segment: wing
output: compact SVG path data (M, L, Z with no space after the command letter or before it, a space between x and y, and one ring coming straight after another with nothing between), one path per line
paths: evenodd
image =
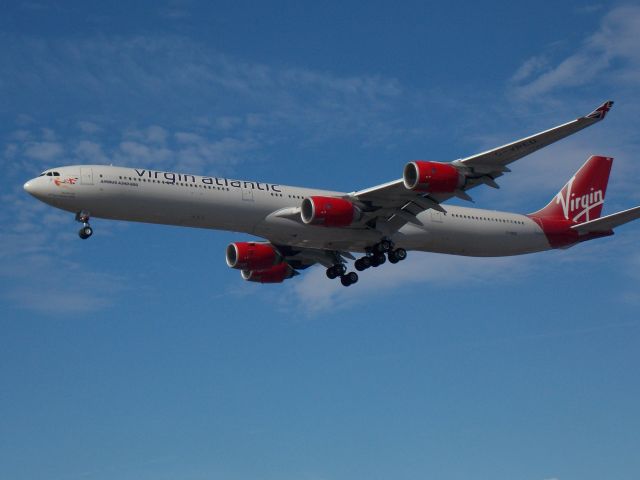
M445 210L439 204L453 197L472 200L466 192L479 185L487 185L493 188L499 188L494 179L510 171L507 165L540 149L577 132L602 120L613 105L613 101L607 101L587 115L553 128L484 152L451 162L465 177L464 185L449 193L437 193L431 194L413 191L406 188L403 179L400 179L350 194L350 199L361 205L366 213L362 221L386 233L395 231L408 222L420 224L417 214L427 209Z
M613 101L607 101L589 114L567 123L494 149L456 161L460 164L481 171L501 173L507 165L523 157L596 123L604 118L613 105Z
M277 243L271 243L282 256L285 262L291 266L295 270L300 270L305 269L317 263L327 267L343 262L347 259L355 261L355 257L350 253L346 251L328 250L313 248L290 246Z

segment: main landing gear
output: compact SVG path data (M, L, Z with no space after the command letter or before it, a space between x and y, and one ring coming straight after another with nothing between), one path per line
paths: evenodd
M347 272L347 266L343 263L338 263L333 265L326 270L326 274L328 278L333 279L340 277L340 280L343 286L350 286L358 281L358 275L354 272Z
M378 243L366 250L366 255L356 260L354 266L357 271L363 271L371 267L377 267L385 263L388 259L390 263L395 264L407 258L407 253L405 249L401 248L394 248L394 243L387 239L383 239ZM333 279L340 277L342 285L347 286L354 284L358 281L358 274L355 272L347 272L347 266L343 263L337 263L326 269L326 274L328 278Z
M75 219L83 224L82 228L79 231L79 237L84 240L92 236L93 230L89 223L90 217L89 212L83 210L77 213Z
M394 249L394 243L387 239L384 239L377 244L367 250L367 255L355 261L355 268L359 271L363 271L371 267L377 267L385 263L388 257L390 263L395 264L403 260L407 257L407 253L405 249L401 248Z

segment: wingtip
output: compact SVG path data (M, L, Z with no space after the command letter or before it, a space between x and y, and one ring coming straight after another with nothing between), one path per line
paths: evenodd
M588 115L587 114L586 118L599 119L604 119L606 115L612 107L615 101L610 100L605 102Z

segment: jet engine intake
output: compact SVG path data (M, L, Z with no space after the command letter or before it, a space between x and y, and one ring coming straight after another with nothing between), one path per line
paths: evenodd
M226 262L229 267L244 270L264 270L269 268L282 262L282 257L270 243L262 242L236 242L228 245L226 249Z
M318 225L329 227L345 227L350 225L361 218L362 214L361 210L348 200L336 197L311 196L304 199L301 205L301 216L302 220L305 224Z
M415 191L434 193L452 193L464 185L465 176L454 166L447 163L428 161L416 161L405 164L403 174L403 181L406 188Z

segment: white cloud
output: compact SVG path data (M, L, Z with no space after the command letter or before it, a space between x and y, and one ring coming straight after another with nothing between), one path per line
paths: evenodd
M60 225L65 223L64 218L71 219L71 214L55 210L25 194L17 185L13 190L0 196L0 201L8 207L0 210L0 221L5 226L0 232L0 279L8 281L0 296L23 309L56 316L87 312L106 307L114 302L115 295L127 287L127 280L113 275L93 271L84 264L77 262L74 250L77 246L76 229L61 229Z
M530 58L523 63L512 77L512 82L520 82L525 80L536 74L542 70L548 65L548 59L544 56L535 56Z
M101 129L98 125L92 122L88 121L81 121L77 122L77 124L78 128L84 133L89 134L93 134L97 133L102 130Z
M33 118L29 115L22 113L17 116L16 120L16 124L20 126L25 126L33 122Z
M602 10L605 7L601 4L588 4L586 5L577 7L576 10L577 13L586 14L591 14Z
M29 281L21 282L15 282L1 295L6 299L20 306L25 309L53 316L65 316L81 314L87 312L95 312L108 307L114 302L113 297L124 289L125 282L123 278L111 275L87 271L79 266L62 260L58 265L49 267L45 270L40 270L41 274L37 277L31 276Z
M573 53L558 63L555 67L548 68L539 55L526 60L513 77L515 96L521 99L529 99L566 88L586 85L600 80L606 84L622 84L633 87L640 79L640 42L638 42L638 33L640 29L640 7L631 5L614 8L604 17L598 30L587 38Z
M75 155L77 156L79 160L85 163L96 164L105 164L109 163L109 158L105 154L101 145L95 142L84 140L78 143L74 150Z
M242 119L238 117L234 116L221 116L214 119L214 124L217 129L224 130L229 130L241 124L242 124Z
M35 160L50 162L62 156L64 149L60 143L47 141L40 142L30 142L24 150L24 155Z
M74 135L56 142L33 140L53 130L46 128L14 131L9 137L13 140L4 145L4 158L14 160L22 157L46 162L50 166L67 152L71 154L65 163L73 163L114 164L126 166L139 166L178 170L186 172L231 174L232 168L257 151L262 143L250 136L221 136L215 132L173 131L155 124L136 129L128 128L121 132L108 132L111 137L121 135L121 142L111 143L98 134L94 135L91 140L78 140ZM21 166L25 168L30 164L22 162Z
M202 171L208 166L214 166L220 171L229 170L227 167L240 163L246 156L250 152L256 149L256 143L251 139L223 138L219 140L213 141L198 139L198 136L190 136L191 141L180 147L176 153L178 162L176 166L184 171Z
M55 132L52 128L48 128L44 127L41 131L41 135L44 140L51 142L55 142L57 139Z
M12 139L20 141L25 141L32 138L33 136L32 132L29 130L23 128L23 129L16 130L12 132L11 133L9 137Z
M180 143L187 144L200 144L203 142L203 138L199 135L193 133L187 132L177 132L174 136L176 140Z
M165 147L153 145L149 145L144 143L132 141L124 141L119 144L118 148L114 153L113 157L115 164L129 166L163 166L169 163L173 156L171 151Z
M225 130L242 125L246 128L266 130L286 128L299 133L307 142L336 137L360 138L362 142L382 143L397 133L396 120L406 113L406 108L418 110L419 97L405 90L396 79L375 75L342 75L296 67L273 67L258 63L243 62L185 38L175 37L96 37L77 42L66 40L44 42L36 39L16 38L11 48L0 54L0 59L7 67L7 75L0 93L9 96L26 92L43 92L53 90L76 93L68 102L83 102L83 111L110 118L114 112L128 119L130 115L154 117L169 116L174 124L188 111L190 118L201 116L209 117L209 124ZM84 119L77 119L76 123L85 134L96 134L96 125ZM33 96L24 101L34 101Z
M160 145L165 145L168 135L168 133L166 129L158 125L151 125L147 127L138 129L132 128L126 129L124 133L124 137L130 140L136 140L145 143Z
M4 157L10 159L12 159L17 155L18 151L18 147L15 143L10 143L5 145L4 153Z
M158 12L161 17L168 19L175 20L189 18L191 15L189 11L184 9L177 6L171 5L166 7L161 8Z

